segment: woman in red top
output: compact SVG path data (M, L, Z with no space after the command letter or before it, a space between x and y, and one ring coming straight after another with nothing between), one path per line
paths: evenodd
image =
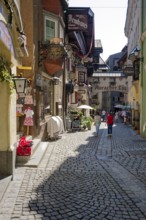
M114 120L112 113L110 112L107 117L107 121L108 131L108 135L110 135L111 137L112 133L113 120Z

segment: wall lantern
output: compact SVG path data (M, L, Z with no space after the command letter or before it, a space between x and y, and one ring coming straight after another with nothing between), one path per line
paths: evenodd
M59 78L57 77L53 77L54 85L59 85Z
M16 77L17 78L13 78L14 83L16 91L16 93L25 93L25 91L27 84L27 79L26 78Z
M138 60L143 63L143 57L139 57L139 53L140 51L137 47L134 51L134 55L136 60Z

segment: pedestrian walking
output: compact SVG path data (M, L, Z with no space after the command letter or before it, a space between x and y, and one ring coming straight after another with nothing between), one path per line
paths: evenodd
M119 115L117 111L115 114L115 122L118 123L119 119Z
M96 136L98 136L99 129L101 122L101 117L98 111L96 111L94 118L94 122L96 129Z
M111 112L110 112L107 117L107 121L108 133L109 136L112 136L112 132L113 122L114 118Z
M106 121L106 112L103 108L102 113L102 118L103 122Z

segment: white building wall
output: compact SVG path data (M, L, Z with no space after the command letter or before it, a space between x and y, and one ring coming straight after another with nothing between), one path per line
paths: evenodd
M140 11L140 0L128 0L128 4L126 20L125 25L125 34L128 39L128 57L129 55L133 49L137 46L140 48L139 42L140 38L140 21L139 17Z

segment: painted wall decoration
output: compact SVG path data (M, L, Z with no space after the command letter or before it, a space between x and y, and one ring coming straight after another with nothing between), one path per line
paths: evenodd
M14 53L14 51L12 39L8 30L5 24L1 21L0 22L0 39L5 45L9 50L9 52L10 50L13 55Z

